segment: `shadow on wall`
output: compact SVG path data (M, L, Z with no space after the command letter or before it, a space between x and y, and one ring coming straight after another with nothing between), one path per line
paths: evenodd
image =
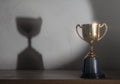
M28 47L20 53L18 54L17 65L17 70L43 70L44 68L43 62L42 55L33 48L32 49L31 40L34 36L38 35L41 29L42 19L40 18L37 19L28 17L17 17L16 20L16 22L19 33L26 37L28 40Z
M108 24L109 28L107 33L105 37L99 42L96 45L96 51L98 56L99 54L99 58L101 58L102 64L104 69L120 69L120 66L117 65L120 64L120 50L119 52L120 46L120 40L118 36L120 36L120 9L119 11L120 5L120 0L91 0L91 4L92 4L95 16L95 19L101 21L99 22L104 22Z

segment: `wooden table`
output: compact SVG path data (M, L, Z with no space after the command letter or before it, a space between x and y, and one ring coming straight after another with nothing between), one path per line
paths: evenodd
M80 78L81 71L77 71L61 70L46 70L42 71L38 70L26 71L19 70L21 71L15 70L0 70L0 84L95 84L93 83L98 84L120 84L120 71L105 71L106 77L105 79L94 80L88 79L84 79Z

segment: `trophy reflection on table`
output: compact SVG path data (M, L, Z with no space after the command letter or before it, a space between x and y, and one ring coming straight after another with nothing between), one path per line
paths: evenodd
M94 79L98 79L105 78L105 75L102 71L97 58L96 55L96 54L93 47L94 43L96 43L96 42L101 40L106 34L108 29L108 27L106 23L101 24L97 23L92 23L94 24L84 24L81 26L78 24L76 27L76 32L80 38L89 43L90 47L90 50L88 54L86 55L84 59L83 70L81 78ZM79 34L79 30L77 30L81 28L82 30L82 36ZM102 29L105 28L103 35L102 33Z

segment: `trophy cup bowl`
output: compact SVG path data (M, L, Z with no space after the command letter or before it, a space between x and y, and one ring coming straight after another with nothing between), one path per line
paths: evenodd
M76 27L76 32L80 38L88 43L89 43L90 47L90 49L89 53L85 56L84 60L83 69L82 76L81 76L82 78L93 79L100 79L105 78L105 75L102 71L96 56L96 52L95 54L93 47L94 43L96 43L96 42L101 40L106 34L108 29L108 27L106 23L101 24L97 23L92 23L94 24L84 24L81 26L78 24ZM82 31L82 37L79 33L78 28L80 29L81 27ZM103 35L101 31L101 30L104 28L105 29Z

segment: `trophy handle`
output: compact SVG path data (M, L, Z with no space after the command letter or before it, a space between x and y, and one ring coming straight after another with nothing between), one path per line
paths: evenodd
M101 40L106 34L108 30L108 27L106 23L104 23L101 25L99 24L100 29L101 28L105 28L105 32L104 33L98 40Z
M79 37L83 40L85 39L79 34L78 29L78 28L82 28L78 23L76 27L76 32Z

